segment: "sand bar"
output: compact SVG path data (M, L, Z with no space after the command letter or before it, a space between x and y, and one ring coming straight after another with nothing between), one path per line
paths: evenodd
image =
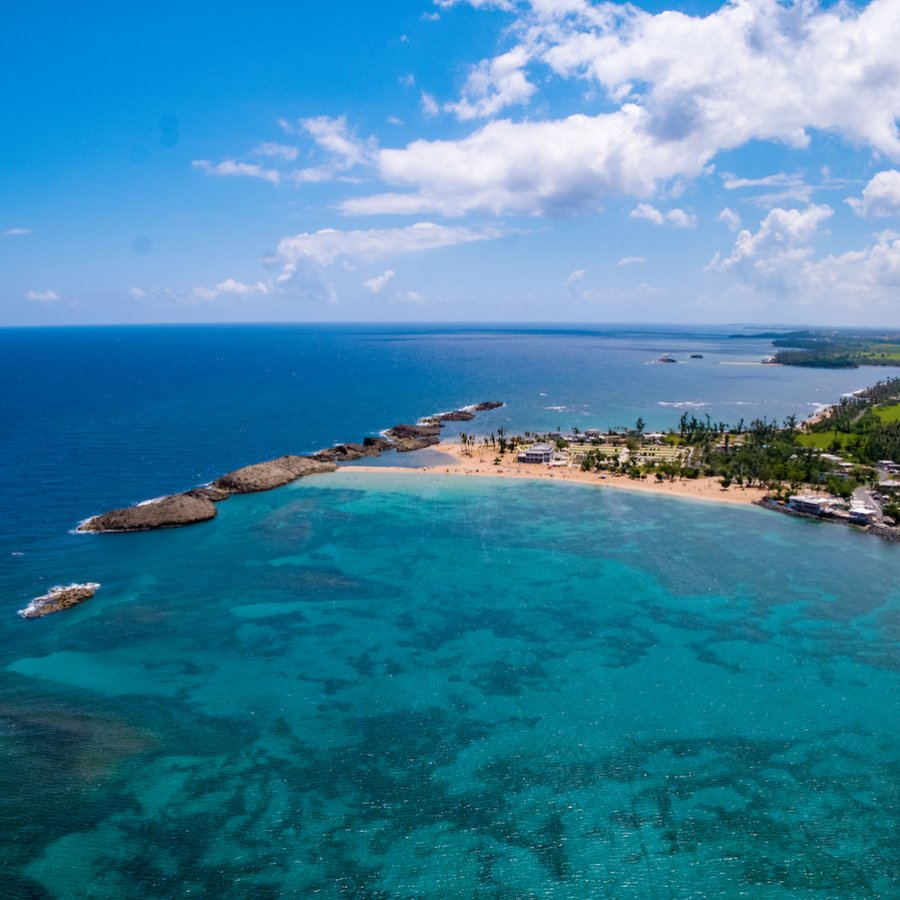
M636 480L623 475L582 471L578 465L560 466L518 463L515 453L507 452L500 465L495 465L496 451L490 448L474 447L466 455L460 443L443 442L430 449L442 452L453 458L454 462L416 468L389 466L363 466L341 467L340 471L382 473L400 473L412 477L423 474L446 474L456 476L465 476L543 480L589 484L598 487L629 490L718 503L747 504L760 499L768 493L763 489L743 487L734 484L727 489L723 489L717 478L678 479L659 482L652 474L644 480Z

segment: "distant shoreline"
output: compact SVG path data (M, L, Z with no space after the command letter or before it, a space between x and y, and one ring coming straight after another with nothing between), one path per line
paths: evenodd
M766 489L734 485L724 490L719 479L707 477L658 481L654 479L633 479L625 475L582 471L578 465L559 466L516 462L515 453L496 466L493 461L496 457L496 450L482 446L472 447L467 454L460 443L446 441L433 446L429 450L441 452L453 458L454 462L418 467L352 465L339 467L338 472L392 473L412 476L441 474L456 477L486 477L552 481L556 483L577 483L708 502L745 505L752 504L766 496Z

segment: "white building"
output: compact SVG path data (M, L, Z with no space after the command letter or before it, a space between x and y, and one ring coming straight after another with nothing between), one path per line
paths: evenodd
M518 462L523 463L538 463L548 464L552 462L555 454L555 448L551 443L542 442L536 444L518 453Z

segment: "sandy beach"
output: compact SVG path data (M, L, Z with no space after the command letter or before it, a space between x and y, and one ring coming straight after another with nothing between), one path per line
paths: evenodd
M432 448L454 458L454 463L416 468L389 466L355 466L343 468L339 471L399 473L413 477L424 474L445 474L457 476L491 477L548 480L583 483L603 488L620 489L719 503L747 504L762 498L766 490L733 485L726 490L721 487L718 479L708 478L657 481L654 475L642 480L635 480L623 475L602 474L595 472L583 472L579 466L550 466L538 464L518 464L514 453L507 453L500 465L495 465L496 451L485 447L472 447L466 454L459 442L443 442Z

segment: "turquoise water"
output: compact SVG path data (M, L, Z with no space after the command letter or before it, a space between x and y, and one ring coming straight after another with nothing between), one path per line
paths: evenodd
M789 519L759 510L650 497L604 487L345 470L221 504L215 521L179 531L81 537L68 531L86 515L197 484L242 464L362 436L430 412L496 397L508 405L457 430L604 427L644 418L650 428L675 426L683 410L719 420L800 414L884 376L884 371L831 372L741 365L767 354L768 342L697 330L234 327L0 330L0 598L0 898L324 897L889 897L898 895L900 549L850 530ZM14 615L32 597L68 581L99 581L98 596L75 609L33 622ZM650 365L662 352L705 357L676 366Z
M7 657L3 691L5 819L15 837L2 846L11 896L107 897L242 896L503 897L888 897L896 894L898 868L898 640L900 592L892 578L898 549L849 530L781 518L754 508L726 508L587 486L344 471L266 494L230 499L212 524L187 530L84 539L91 571L104 585L97 597L73 612L40 621L40 639L23 638Z

